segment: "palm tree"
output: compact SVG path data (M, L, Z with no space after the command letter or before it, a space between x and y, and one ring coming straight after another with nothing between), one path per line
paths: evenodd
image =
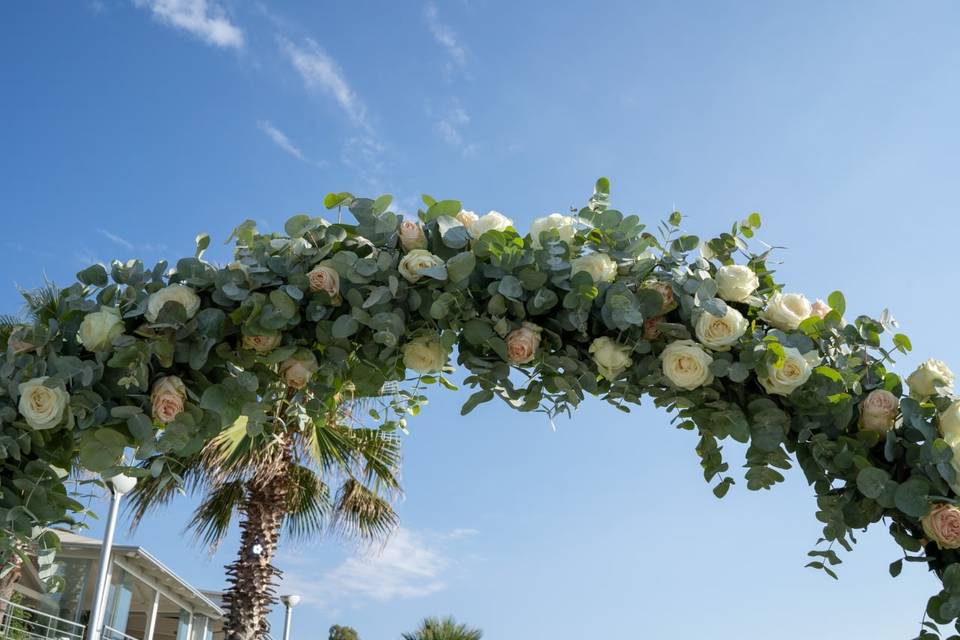
M457 623L453 617L448 617L442 619L431 617L423 620L420 626L415 632L402 634L403 640L480 640L483 634L481 630L468 628L465 624Z
M289 391L275 401L271 418L261 432L250 431L242 420L225 429L193 456L180 460L181 483L173 482L169 476L149 477L138 483L130 502L135 526L148 511L171 500L180 489L204 496L188 525L202 541L214 547L223 539L235 517L240 517L241 542L237 559L226 567L228 588L223 597L228 612L224 630L226 640L250 640L268 634L267 614L276 601L273 583L280 573L271 563L282 530L300 539L320 534L331 527L346 538L383 542L399 522L390 502L400 491L397 475L400 461L399 438L378 429L353 428L345 423L340 397L331 399L325 417L306 419L301 392ZM143 466L149 467L153 460L145 460ZM334 496L330 486L339 486Z

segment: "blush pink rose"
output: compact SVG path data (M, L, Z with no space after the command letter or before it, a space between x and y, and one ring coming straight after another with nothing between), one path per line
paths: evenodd
M184 404L186 397L186 387L180 378L176 376L167 376L159 379L154 383L151 394L152 416L156 421L166 424L175 419L184 409Z
M861 404L860 409L860 428L867 430L886 432L893 428L899 408L899 399L891 392L881 389L875 389L868 394Z
M533 359L541 339L541 328L533 323L526 322L519 328L514 330L507 335L506 340L508 359L511 364L519 365L528 363Z
M406 251L410 251L416 249L427 249L428 242L423 229L419 223L411 220L403 220L400 225L399 230L399 237L402 248Z
M657 281L651 281L644 284L643 288L655 291L662 297L663 301L659 314L661 315L665 314L677 308L678 302L676 301L672 287L668 283Z
M319 265L310 270L307 274L311 291L324 291L333 297L339 294L340 288L340 281L338 272L330 267Z
M278 334L276 335L248 335L243 337L243 344L244 348L250 349L259 353L266 353L271 351L278 346L282 340L282 336Z
M939 503L932 507L928 514L921 518L921 522L925 535L935 542L941 549L955 549L960 548L960 509L952 505L944 503Z
M663 320L663 316L656 316L656 317L645 319L643 326L643 338L647 340L655 340L659 338L661 334L658 326Z
M822 300L818 299L811 305L811 315L816 316L822 319L826 317L833 309L826 303Z

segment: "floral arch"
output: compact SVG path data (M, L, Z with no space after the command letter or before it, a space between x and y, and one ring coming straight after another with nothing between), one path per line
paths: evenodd
M367 200L345 193L327 195L326 208L348 209L358 223L342 224L300 214L287 221L284 234L260 234L249 220L234 230L235 262L218 267L202 259L210 238L198 235L196 256L147 268L139 261L86 268L72 285L32 300L37 318L27 323L10 320L0 334L0 551L8 556L47 525L68 522L83 508L66 491L67 475L78 470L171 477L175 481L179 462L228 429L255 434L295 429L324 416L346 395L373 397L392 387L383 410L370 413L382 431L402 430L424 401L423 385L454 387L446 376L454 347L472 392L462 412L498 397L521 412L570 413L590 394L625 411L646 396L678 416L680 427L696 432L704 476L719 498L735 483L719 443L728 437L747 445L745 483L750 490L770 489L795 459L815 491L826 548L813 549L811 566L834 576L835 544L850 550L854 531L884 521L905 555L889 566L895 577L905 561L924 564L941 578L944 589L930 598L926 612L936 623L954 623L960 615L960 459L960 404L952 393L953 375L942 362L930 359L904 381L890 369L893 354L912 348L887 317L845 319L844 297L835 291L825 303L782 291L767 263L769 252L753 253L749 243L761 221L755 213L708 241L681 233L679 212L648 231L640 219L609 207L609 182L601 177L587 205L575 213L538 219L524 236L499 212L478 217L454 201L424 197L425 209L408 218L390 211L390 196ZM299 420L281 420L271 409L285 401ZM123 462L132 449L138 466Z

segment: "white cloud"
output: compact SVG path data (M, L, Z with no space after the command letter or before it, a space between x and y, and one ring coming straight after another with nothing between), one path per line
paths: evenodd
M455 32L447 25L440 21L436 4L430 0L425 7L425 15L428 27L435 40L446 50L454 65L461 68L466 65L466 50L459 42Z
M356 136L346 140L341 153L341 160L343 164L352 170L374 191L382 191L384 187L384 162L382 158L385 146L375 138L367 136Z
M133 0L136 6L149 9L156 19L173 27L188 31L209 44L224 48L242 48L245 42L243 31L231 22L224 9L213 0Z
M121 237L104 229L98 229L99 233L116 244L117 244L127 250L132 251L136 248L132 243Z
M378 555L353 555L326 572L314 572L304 556L289 559L297 565L296 571L285 571L283 579L283 589L303 595L307 603L329 608L344 600L380 602L425 597L448 588L449 572L456 562L449 554L447 547L451 542L461 541L478 533L472 529L457 529L443 534L419 533L401 527Z
M319 91L330 95L354 123L366 127L366 107L353 90L335 61L321 49L316 42L309 38L305 40L305 46L299 46L285 39L281 39L282 48L301 77L307 89L311 91Z
M258 122L258 127L262 131L280 148L294 157L303 161L308 161L303 153L289 138L286 134L277 128L269 121L264 120Z
M465 155L470 155L476 151L476 146L472 144L465 144L463 130L470 122L470 117L466 110L455 100L451 107L441 114L434 126L436 131L447 144L460 148Z

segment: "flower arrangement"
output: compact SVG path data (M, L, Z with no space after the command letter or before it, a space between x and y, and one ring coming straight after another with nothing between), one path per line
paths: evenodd
M636 215L625 215L609 206L609 182L601 178L587 205L572 215L552 214L535 221L525 236L500 212L478 216L456 201L427 198L415 218L391 212L389 196L369 200L344 193L327 195L326 207L350 210L358 224L339 224L301 214L287 221L284 234L262 234L250 220L234 230L235 261L221 268L202 259L210 238L198 236L196 256L148 269L139 261L92 266L45 304L33 323L9 327L0 335L0 474L2 539L7 551L33 534L36 527L69 520L82 509L64 490L65 475L76 466L106 474L171 474L171 461L190 454L241 418L249 431L297 427L277 424L266 409L280 397L293 397L305 419L322 418L345 392L376 397L387 383L415 379L390 397L386 411L371 413L382 429L403 431L425 401L424 385L451 387L452 353L466 372L464 383L473 389L462 413L498 397L519 411L570 415L586 396L597 396L624 411L646 397L678 416L678 427L695 432L704 476L722 498L734 483L719 443L728 438L745 444L747 489L770 489L795 460L814 489L826 548L813 549L811 566L834 576L835 544L850 550L854 532L884 520L905 554L889 568L896 576L904 560L925 563L942 579L944 589L929 600L928 616L940 623L955 621L960 613L960 405L953 393L954 376L944 363L930 359L904 381L890 369L894 353L912 349L889 316L845 318L845 300L838 291L812 303L802 294L784 291L768 265L769 252L753 253L749 242L761 221L756 213L705 242L680 232L681 216L676 212L650 232ZM136 469L124 460L124 451L153 464Z

